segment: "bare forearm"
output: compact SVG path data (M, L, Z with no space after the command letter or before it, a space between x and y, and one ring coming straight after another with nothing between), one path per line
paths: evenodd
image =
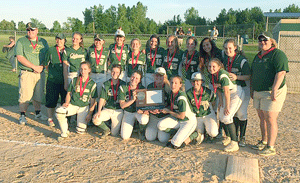
M32 69L35 70L36 66L37 65L35 65L28 60L23 56L19 55L17 55L17 58L19 62L23 65Z
M274 82L272 88L272 90L278 90L278 89L283 81L286 74L286 71L281 71L279 72L275 75L275 77Z
M229 87L225 87L223 88L224 90L225 104L226 107L229 107L230 105L230 94Z
M246 81L250 80L250 75L237 75L237 80L241 80Z
M98 108L98 112L101 112L102 109L105 104L105 100L102 98L100 98Z
M126 102L124 101L120 101L120 107L123 109L128 107L132 105L135 101L136 100L132 99Z

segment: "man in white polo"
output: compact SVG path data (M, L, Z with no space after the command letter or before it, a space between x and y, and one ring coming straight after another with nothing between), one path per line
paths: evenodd
M38 30L37 26L33 23L30 22L26 24L27 35L19 39L16 44L15 53L19 62L20 75L19 76L19 104L21 115L19 119L20 124L24 125L27 122L26 117L26 111L31 100L35 109L35 119L47 120L47 117L40 112L41 108L41 103L43 98L44 92L44 78L45 76L43 71L44 69L41 64L44 58L46 52L49 47L46 40L38 37Z

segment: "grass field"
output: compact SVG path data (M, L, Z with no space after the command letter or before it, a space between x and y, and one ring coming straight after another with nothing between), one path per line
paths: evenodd
M9 106L18 104L18 74L11 72L11 66L9 62L5 57L6 53L1 52L0 55L0 106ZM257 52L257 44L250 44L245 46L244 44L243 49L250 63L251 63L254 57ZM8 37L11 35L0 35L0 49L6 44L8 44ZM89 47L93 42L93 37L84 37L84 43L85 47ZM104 38L106 42L105 45L107 48L114 41L112 36L108 36ZM54 37L42 37L48 41L49 46L55 45L55 41ZM148 37L144 36L138 36L141 40L144 49L147 41ZM165 41L165 37L161 37L161 46L166 48ZM216 45L220 48L222 48L223 40L219 39ZM126 43L129 44L131 39L135 36L127 36L126 39ZM67 37L67 46L71 45L71 39ZM185 43L182 47L185 48Z

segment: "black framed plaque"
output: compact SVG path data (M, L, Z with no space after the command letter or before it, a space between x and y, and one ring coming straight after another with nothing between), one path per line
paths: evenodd
M165 107L164 98L164 93L162 89L137 89L136 92L137 92L136 107L137 110L147 110L162 109Z

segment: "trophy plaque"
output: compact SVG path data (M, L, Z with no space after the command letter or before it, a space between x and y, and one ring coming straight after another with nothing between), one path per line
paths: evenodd
M162 109L165 107L164 100L164 93L162 89L138 89L136 90L137 94L136 105L137 110L147 110Z

